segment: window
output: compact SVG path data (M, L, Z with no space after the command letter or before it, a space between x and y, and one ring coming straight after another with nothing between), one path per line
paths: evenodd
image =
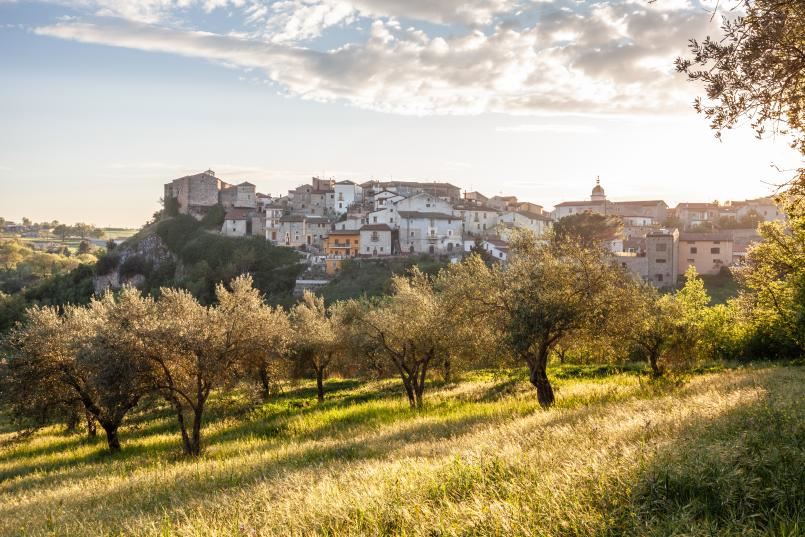
M718 247L714 247L710 249L710 253L713 254L720 254L720 248Z
M371 240L374 242L378 242L379 240L379 234L375 231L374 231L371 236Z
M695 264L695 259L687 259L687 263L690 264Z
M693 254L697 254L697 247L691 247L690 249L690 253Z
M370 252L370 247L367 246L366 248L366 252Z
M655 262L659 264L663 264L666 263L666 259L664 258L657 258Z
M381 253L382 252L384 251L384 247L381 246L379 249Z
M657 274L655 278L657 280L655 281L662 282L663 280L663 275L661 274Z
M378 219L377 221L377 216L374 216L373 219L373 223L377 223Z
M659 252L666 252L667 250L667 244L663 243L661 243L656 245L656 251Z
M720 244L720 241L713 241L713 244Z

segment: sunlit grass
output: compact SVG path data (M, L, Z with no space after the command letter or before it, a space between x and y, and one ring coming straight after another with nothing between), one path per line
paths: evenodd
M197 460L182 458L173 417L156 403L134 415L122 432L123 453L107 456L102 437L92 441L51 427L17 443L6 427L0 430L0 535L379 535L579 535L758 534L794 535L803 528L805 447L805 367L776 367L721 371L692 376L684 382L651 382L633 371L617 372L567 368L556 369L557 408L541 411L523 372L476 372L455 383L435 383L426 394L427 404L421 411L409 411L397 381L330 381L327 402L318 406L310 384L288 386L268 403L258 403L244 391L214 399L205 428L205 453Z

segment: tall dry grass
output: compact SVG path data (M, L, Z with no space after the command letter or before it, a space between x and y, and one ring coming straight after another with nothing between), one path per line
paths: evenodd
M499 377L479 373L460 383L433 387L425 410L410 412L394 382L332 381L329 402L317 407L308 388L291 389L271 402L255 406L245 397L218 397L206 428L207 447L198 460L181 458L173 420L160 408L143 409L122 431L123 454L107 457L102 440L91 442L50 428L21 443L9 443L10 432L0 433L0 535L164 535L197 536L317 535L732 535L799 534L805 509L805 408L805 368L778 367L726 371L695 376L682 384L649 382L634 374L559 380L557 408L542 412L526 383L518 375Z

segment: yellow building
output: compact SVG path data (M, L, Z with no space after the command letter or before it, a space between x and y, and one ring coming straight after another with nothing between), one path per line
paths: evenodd
M324 252L326 256L325 266L327 274L333 274L339 269L343 260L347 258L355 257L359 254L360 234L359 230L331 230L324 241Z
M718 274L722 268L727 266L732 262L733 252L733 238L730 232L714 232L712 233L682 233L679 235L678 250L679 273L683 274L689 266L694 265L699 274L710 275Z

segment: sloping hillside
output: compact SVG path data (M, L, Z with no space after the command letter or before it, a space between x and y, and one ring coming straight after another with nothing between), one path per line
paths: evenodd
M117 288L127 281L146 291L153 291L162 286L182 287L188 289L202 301L209 302L213 299L215 284L225 282L242 273L251 273L256 286L273 301L283 302L289 299L297 276L302 270L297 253L290 249L275 246L261 237L236 238L223 236L217 233L217 226L186 216L176 216L148 226L99 260L96 270L95 286L96 292L108 287Z
M176 427L167 410L158 406L142 408L122 431L123 452L110 458L103 442L49 428L22 442L12 442L12 433L0 433L0 535L177 535L181 536L334 535L781 535L800 535L805 502L805 367L770 367L733 370L695 376L682 383L653 383L635 374L560 379L563 371L552 371L558 381L558 406L550 411L540 410L522 372L473 374L458 384L430 386L426 409L409 411L395 380L364 383L344 380L328 382L328 401L316 406L311 385L290 386L268 403L257 403L246 393L212 402L205 453L197 461L180 457Z

